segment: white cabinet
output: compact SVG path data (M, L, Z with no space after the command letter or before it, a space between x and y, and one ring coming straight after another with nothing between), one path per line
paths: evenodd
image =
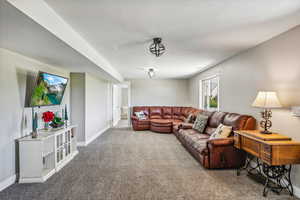
M56 172L58 171L76 156L78 153L76 141L76 126L70 126L68 127L57 130L47 131L39 130L37 138L33 138L29 136L24 137L18 140L19 146L19 166L20 170L19 183L23 183L44 182Z

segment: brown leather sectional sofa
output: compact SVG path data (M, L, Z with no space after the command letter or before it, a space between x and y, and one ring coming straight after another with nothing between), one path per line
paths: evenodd
M210 135L215 131L219 124L223 124L228 126L232 126L234 130L248 130L255 129L256 121L252 116L217 111L215 112L211 112L190 107L171 107L144 106L140 107L133 107L131 120L134 131L146 130L150 130L151 126L151 122L155 123L162 122L172 123L171 133L172 131L174 134L182 144L205 168L215 169L220 168L237 168L243 165L245 161L245 157L244 153L234 147L234 141L232 136L225 139L209 139ZM199 112L209 116L208 122L204 132L200 133L192 128L193 123L184 123L184 121L192 112L194 120ZM142 110L145 113L147 118L144 120L139 120L134 113ZM154 129L154 131L160 132L159 126L158 129Z

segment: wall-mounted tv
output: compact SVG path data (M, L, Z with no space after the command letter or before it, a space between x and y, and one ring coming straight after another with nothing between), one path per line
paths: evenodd
M64 92L68 82L68 78L48 73L43 72L39 72L36 85L32 93L31 99L30 102L30 106L34 107L35 106L45 106L56 105L60 105L63 98Z

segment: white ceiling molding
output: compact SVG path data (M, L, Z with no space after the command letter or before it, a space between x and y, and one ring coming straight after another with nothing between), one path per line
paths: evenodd
M111 75L115 80L122 82L123 78L121 74L110 64L108 60L101 55L84 39L68 24L50 7L42 0L28 0L24 1L14 0L7 0L9 3L25 14L33 20L53 34L58 38L67 44L92 62L103 70Z

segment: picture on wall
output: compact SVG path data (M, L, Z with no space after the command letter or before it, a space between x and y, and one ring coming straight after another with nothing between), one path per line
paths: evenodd
M56 105L60 105L64 94L64 92L68 82L68 78L63 77L56 75L43 72L39 72L38 77L37 83L32 94L31 101L30 101L31 106L39 106Z

